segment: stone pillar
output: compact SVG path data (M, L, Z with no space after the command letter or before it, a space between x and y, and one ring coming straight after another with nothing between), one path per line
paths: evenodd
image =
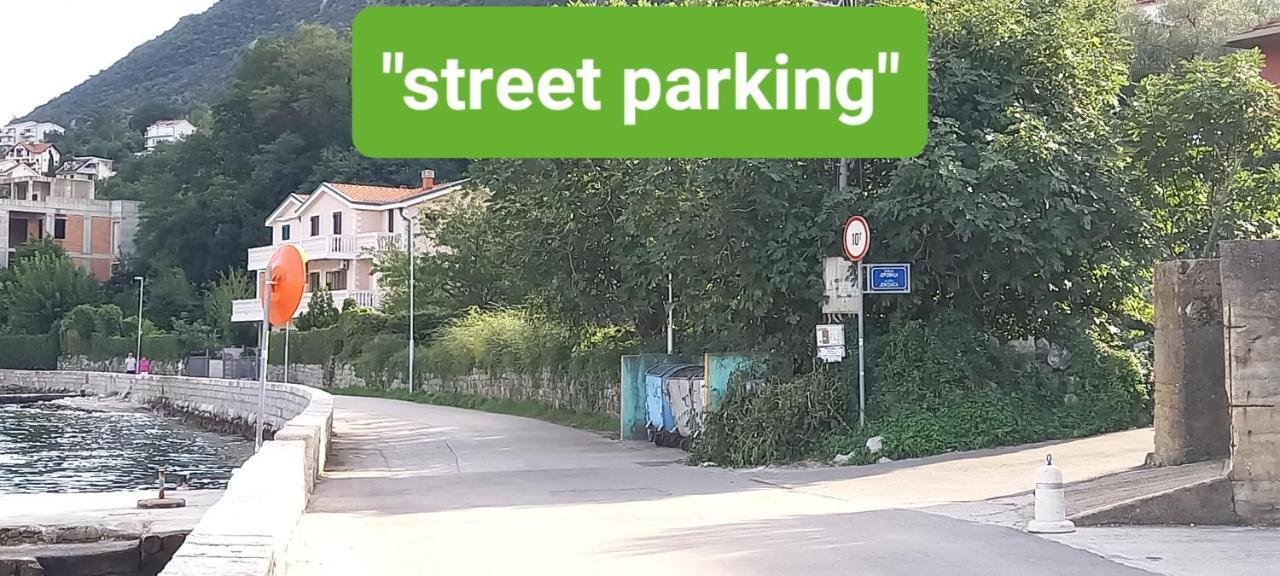
M1221 267L1226 359L1226 375L1231 421L1231 469L1229 473L1237 514L1250 523L1280 524L1280 241L1228 241L1221 244Z
M1224 374L1224 344L1221 279L1218 259L1170 261L1157 264L1155 271L1155 340L1154 389L1155 465L1174 465L1227 457L1230 451L1230 422Z

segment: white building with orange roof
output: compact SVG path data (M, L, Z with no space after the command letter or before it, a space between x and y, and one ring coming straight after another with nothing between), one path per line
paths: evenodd
M41 175L51 175L56 168L60 165L61 155L57 148L51 144L39 142L20 142L6 150L2 159L14 160L36 170Z
M272 244L248 249L247 267L250 272L261 272L276 249L283 244L291 244L299 248L307 260L308 286L297 315L306 312L311 292L322 286L331 291L335 305L340 307L348 297L363 307L379 307L381 299L377 276L372 269L376 252L382 249L403 249L406 245L406 219L416 220L419 214L432 209L441 199L461 189L466 180L437 184L433 170L424 170L420 187L399 187L323 182L311 194L291 194L267 218L264 224L272 230ZM262 317L260 304L257 298L233 301L232 321L260 321ZM419 254L431 248L417 243L415 248Z

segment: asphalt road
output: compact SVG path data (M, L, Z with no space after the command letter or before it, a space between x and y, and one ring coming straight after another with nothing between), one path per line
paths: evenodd
M849 485L834 494L821 490L832 478L810 479L801 471L789 478L682 465L683 452L624 442L528 419L379 399L339 397L335 417L334 457L289 545L287 570L291 576L324 574L415 575L735 575L1071 575L1148 574L1087 552L1012 529L902 508L902 498L881 499L874 490L864 496ZM925 494L921 502L945 501L948 485L927 474L921 486L901 485L896 491ZM956 489L968 499L974 489ZM964 476L947 479L964 485Z

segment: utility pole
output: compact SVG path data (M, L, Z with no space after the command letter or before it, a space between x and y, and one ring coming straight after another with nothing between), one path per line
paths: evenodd
M138 323L137 334L136 357L138 362L141 362L142 352L143 320L143 305L145 289L145 277L141 276L135 276L134 279L140 282L139 298L138 305Z
M260 338L260 381L258 410L255 431L255 452L261 449L263 442L265 420L266 386L268 379L268 354L270 327L270 303L272 286L273 282L270 275L270 267L260 272L262 280L260 284L262 288L262 318Z
M414 362L415 358L414 299L415 286L414 279L414 255L413 219L406 215L405 208L400 208L400 214L406 225L408 266L409 270L409 328L408 371L407 380L409 393L412 394L414 390Z

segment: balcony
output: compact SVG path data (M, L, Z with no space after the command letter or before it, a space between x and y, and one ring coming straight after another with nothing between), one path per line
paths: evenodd
M403 249L403 239L401 235L386 233L365 233L367 234L338 236L326 235L287 241L283 243L296 246L307 260L322 260L326 259L347 260L362 258L372 258L372 254L378 251L388 249ZM277 245L253 247L248 250L247 267L250 271L264 270Z
M366 290L341 290L331 292L335 307L341 308L343 302L349 298L355 301L358 306L369 308L377 308L380 304L380 296L376 291ZM262 313L260 300L254 299L235 300L232 304L232 322L262 321ZM300 304L294 316L295 319L307 311L312 296L310 292L304 293Z

